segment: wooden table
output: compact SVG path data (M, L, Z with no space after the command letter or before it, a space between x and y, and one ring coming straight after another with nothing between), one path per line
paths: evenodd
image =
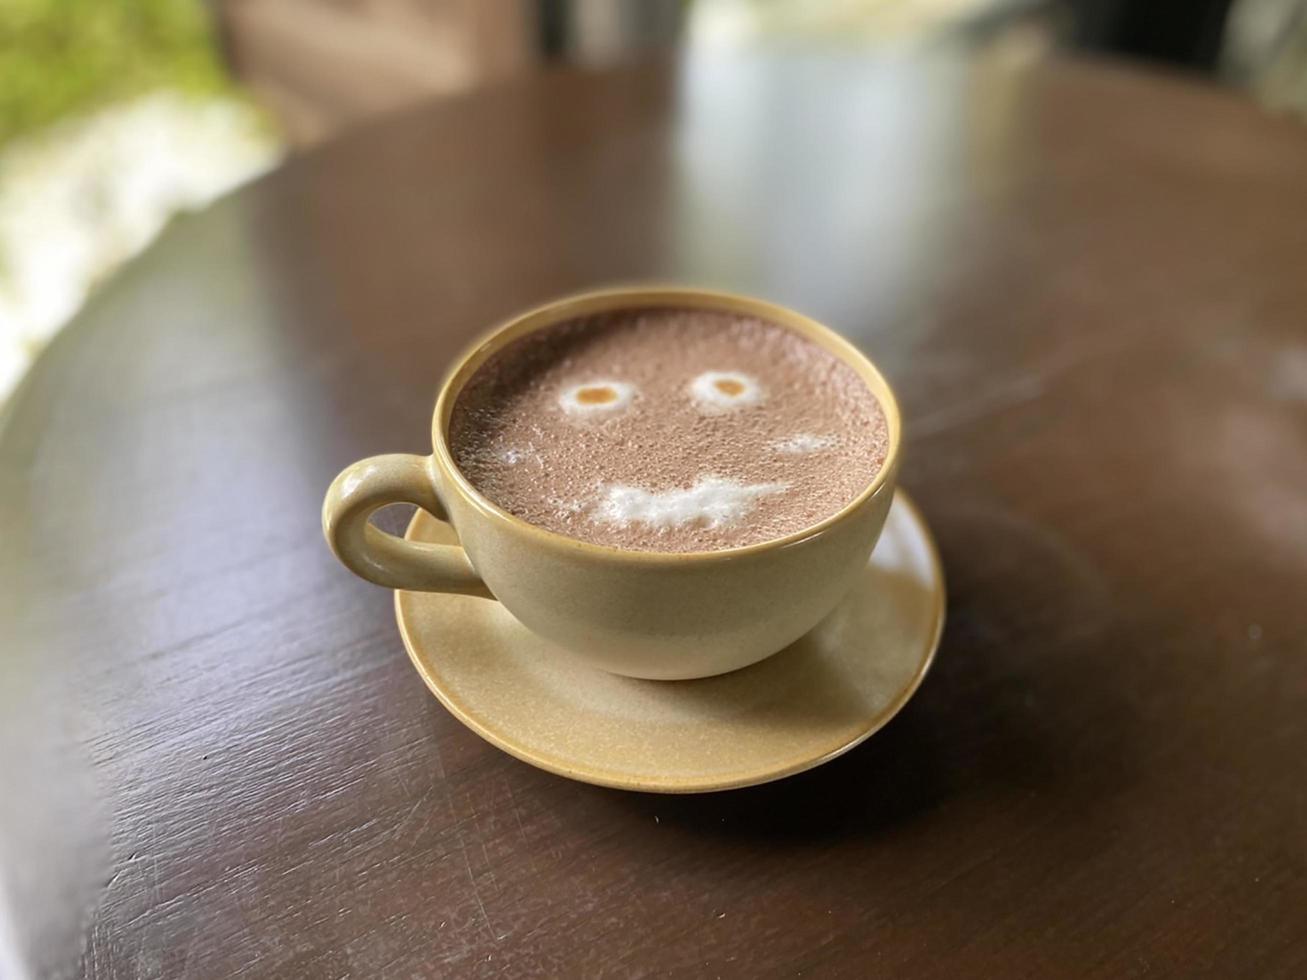
M561 73L395 117L291 163L206 213L184 219L104 290L41 360L0 436L0 579L7 699L73 734L62 755L9 776L5 843L17 942L96 977L877 976L1304 977L1307 955L1307 129L1213 88L1118 67L795 56L654 63L607 73ZM855 337L898 384L910 430L904 480L934 525L950 581L949 623L933 674L900 717L863 747L820 770L762 788L685 799L634 795L567 782L514 761L462 728L431 697L406 661L387 594L354 579L330 558L317 526L321 493L340 466L368 453L425 450L430 403L446 360L476 331L527 304L595 283L654 276L758 293L806 311ZM76 880L99 831L106 856L81 907L69 902L62 944L25 896L24 870ZM75 818L13 821L22 803L69 788ZM11 723L5 761L47 759L36 733L18 745Z

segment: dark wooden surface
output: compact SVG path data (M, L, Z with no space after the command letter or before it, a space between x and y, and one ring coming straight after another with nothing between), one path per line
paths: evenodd
M112 856L70 955L90 977L729 976L1303 977L1307 959L1307 132L1222 92L1120 68L797 57L653 64L608 74L558 74L397 117L293 163L206 213L180 220L148 254L111 283L39 363L0 436L0 579L10 694L22 701L43 677L87 757ZM632 795L571 783L517 763L460 727L428 694L403 655L388 594L354 579L331 559L317 529L320 496L335 471L365 453L425 450L430 405L445 362L472 333L523 306L578 287L649 276L752 291L810 312L856 338L898 385L910 433L903 479L935 527L950 581L949 623L933 675L897 720L863 747L818 771L762 788L690 799ZM28 863L62 852L69 828L48 820Z

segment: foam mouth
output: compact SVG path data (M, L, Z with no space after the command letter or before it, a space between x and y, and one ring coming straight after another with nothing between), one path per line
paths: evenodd
M631 524L640 524L661 530L691 525L715 528L735 524L753 510L761 498L783 491L789 485L782 483L744 484L734 480L713 476L702 476L693 486L662 491L651 491L638 487L611 485L604 487L601 499L590 511L590 518L600 523L625 527Z
M610 380L597 380L571 386L559 393L558 404L567 414L577 416L600 416L614 414L629 407L635 395L635 387L629 383Z
M708 371L696 376L689 385L689 394L701 410L712 414L716 414L758 404L763 400L763 391L757 381L750 376L737 372Z
M768 447L776 452L795 455L815 453L835 447L837 441L834 436L809 433L800 433L790 437L772 442Z

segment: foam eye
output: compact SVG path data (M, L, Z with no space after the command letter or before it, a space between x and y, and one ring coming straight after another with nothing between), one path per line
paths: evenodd
M708 371L694 378L689 387L690 394L701 410L713 413L718 413L756 404L762 399L762 390L757 381L745 374L733 372Z
M635 393L635 387L629 383L607 380L598 380L572 386L562 391L558 400L560 407L569 414L581 416L595 416L612 414L629 406Z

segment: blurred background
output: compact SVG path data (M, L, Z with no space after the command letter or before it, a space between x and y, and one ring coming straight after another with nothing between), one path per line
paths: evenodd
M1016 58L1038 58L1061 48L1145 61L1245 91L1272 110L1307 116L1307 0L277 0L0 0L0 405L15 388L34 357L104 278L148 244L173 214L198 207L265 171L288 153L304 152L379 115L557 65L600 66L680 45L706 53L743 46L825 44L876 52L953 47L996 48Z

